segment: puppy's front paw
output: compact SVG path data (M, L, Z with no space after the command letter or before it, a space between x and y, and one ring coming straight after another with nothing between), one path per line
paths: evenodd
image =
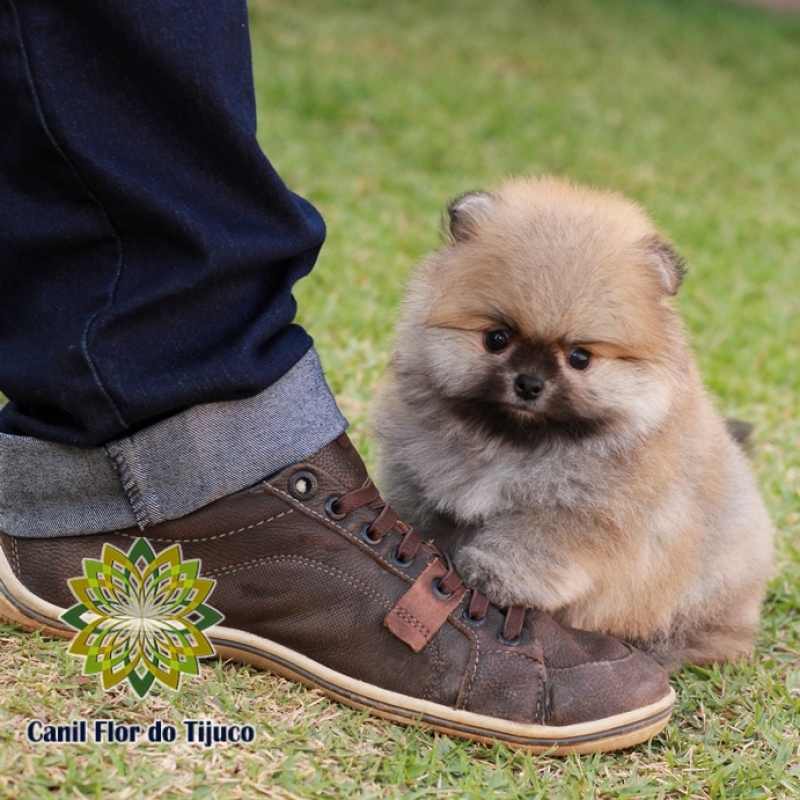
M455 562L465 586L476 589L486 595L492 603L501 607L516 605L532 605L523 586L519 586L511 565L502 558L473 546L466 546L456 553Z
M591 578L579 564L556 566L551 559L544 558L533 560L519 557L514 560L499 555L493 550L480 548L473 543L456 552L455 563L465 584L482 592L497 606L504 607L519 605L538 608L549 613L556 613L590 591L592 586ZM548 565L547 569L542 568L543 563Z

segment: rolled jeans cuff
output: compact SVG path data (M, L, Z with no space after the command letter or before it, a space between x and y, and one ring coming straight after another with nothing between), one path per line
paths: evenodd
M213 501L251 485L324 447L348 427L323 377L320 361L312 348L282 379L252 398L197 405L128 436L97 448L80 448L33 438L0 434L0 529L11 536L41 538L98 533L139 526L140 530L164 521L181 517Z

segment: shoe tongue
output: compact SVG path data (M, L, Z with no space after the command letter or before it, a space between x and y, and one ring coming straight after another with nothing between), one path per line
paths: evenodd
M368 478L367 470L357 451L353 446L346 434L341 434L338 438L308 458L306 462L327 473L335 482L348 491L360 487Z

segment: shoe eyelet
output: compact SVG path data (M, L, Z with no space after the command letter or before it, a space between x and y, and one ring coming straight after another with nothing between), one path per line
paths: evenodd
M371 523L364 523L361 527L361 536L364 541L368 544L372 545L376 545L380 543L381 539L382 538L374 536L371 530Z
M332 495L327 500L324 507L326 514L333 520L342 520L346 515L335 511L334 507L336 503L341 497L338 495Z
M498 633L497 636L498 641L507 646L512 647L518 646L521 642L522 637L520 636L510 640L503 637L502 633Z
M398 553L399 547L396 547L392 552L390 556L390 560L393 565L401 567L408 567L413 563L414 559L413 557L403 560L399 558Z
M475 619L470 616L466 607L462 612L462 620L472 627L478 627L484 624L486 618L484 617Z
M451 593L446 593L441 590L440 585L440 578L434 578L432 582L432 588L435 595L441 599L445 600L449 600L454 595Z
M308 471L302 470L295 473L290 477L288 485L289 492L297 499L305 501L313 497L316 493L318 486L316 475Z

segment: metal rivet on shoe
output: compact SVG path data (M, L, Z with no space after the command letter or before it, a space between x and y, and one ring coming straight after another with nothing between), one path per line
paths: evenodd
M465 608L462 613L462 619L468 624L474 627L478 627L485 623L486 617L476 618L471 617L468 612L468 609Z
M413 557L408 558L404 560L399 557L398 552L400 547L395 547L390 556L390 562L396 566L402 567L406 567L412 564L414 560Z
M369 544L374 545L380 543L381 539L373 534L370 523L364 523L361 528L361 535L363 540Z
M497 638L501 643L507 646L513 647L519 645L521 641L521 636L515 638L510 640L503 637L502 633L498 633Z
M290 477L288 485L289 492L296 498L304 501L313 497L317 490L317 478L312 472L302 470L295 473Z
M435 578L432 582L432 587L435 595L442 599L449 599L452 597L452 593L446 593L441 590L439 578Z
M334 507L340 497L339 495L333 495L325 502L325 512L332 520L342 520L346 515L336 511Z

